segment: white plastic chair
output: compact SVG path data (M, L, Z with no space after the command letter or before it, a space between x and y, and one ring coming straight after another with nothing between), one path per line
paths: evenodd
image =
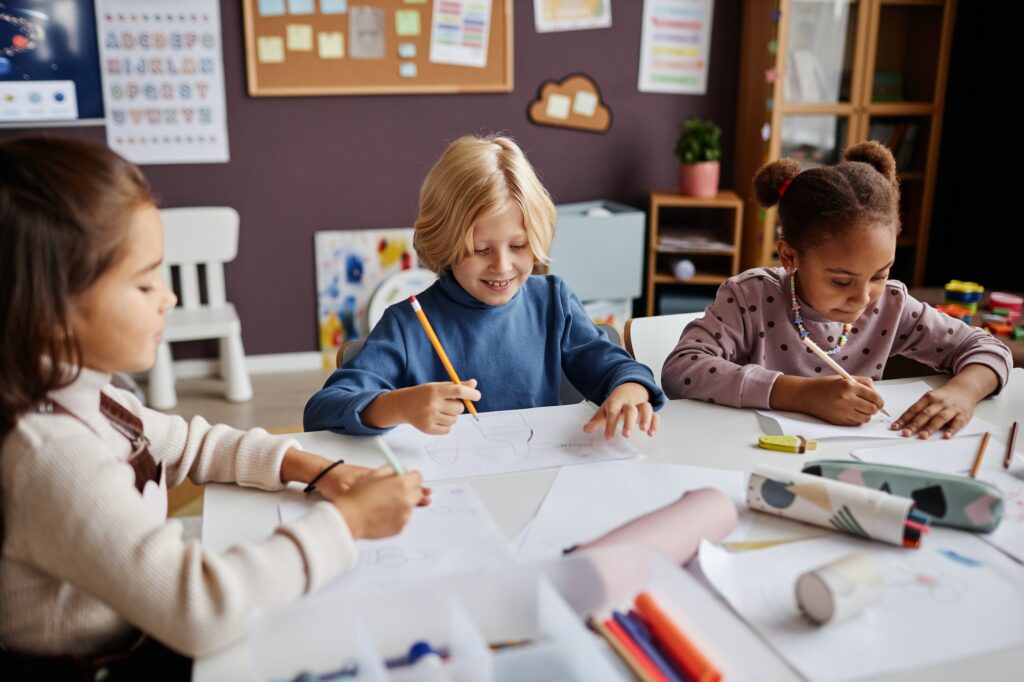
M678 343L683 330L690 322L703 316L704 312L699 312L632 318L626 322L624 332L625 348L635 359L651 369L655 380L660 387L663 364L668 356Z
M229 206L161 209L165 240L162 272L166 285L172 286L171 268L177 269L180 283L179 306L167 312L163 339L157 349L156 362L150 371L148 392L150 406L159 409L172 409L177 402L170 342L219 338L220 374L226 381L225 397L231 402L242 402L251 399L253 391L246 365L239 318L233 305L226 301L223 264L236 258L239 232L239 213ZM204 265L206 302L201 303L199 265Z

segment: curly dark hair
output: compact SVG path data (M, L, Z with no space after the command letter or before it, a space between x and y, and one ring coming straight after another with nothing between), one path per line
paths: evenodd
M760 204L766 208L778 204L782 238L799 251L817 245L851 228L864 225L884 226L899 233L899 190L894 157L887 147L874 140L853 145L846 152L844 161L834 166L818 167L801 172L799 163L792 159L782 159L765 164L756 173L753 180L754 193Z

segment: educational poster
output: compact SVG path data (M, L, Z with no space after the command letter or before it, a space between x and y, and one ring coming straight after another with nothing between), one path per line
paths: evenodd
M96 17L99 39L104 100L107 116L107 140L110 147L136 164L190 163L220 163L229 161L219 4L216 0L96 0Z
M611 0L534 0L535 28L538 33L549 32L607 28L612 25Z
M378 230L323 231L315 233L316 278L318 302L319 339L325 367L335 367L337 349L345 342L365 337L368 332L368 307L373 294L382 281L396 273L416 267L417 260L413 245L413 228L397 228Z
M488 38L490 32L491 10L491 0L437 0L434 4L431 24L430 61L436 63L482 68L487 66Z
M638 89L642 92L704 94L706 89L714 0L645 0L643 21Z

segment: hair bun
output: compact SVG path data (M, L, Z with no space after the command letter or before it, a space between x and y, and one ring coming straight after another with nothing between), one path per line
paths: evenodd
M896 163L893 155L888 147L876 141L866 141L854 145L847 149L845 156L846 161L867 163L886 178L890 184L895 185L897 181L896 172Z
M775 205L781 198L779 192L783 185L797 176L801 169L799 162L795 160L786 158L767 163L758 170L753 179L753 186L756 197L761 205L767 208Z

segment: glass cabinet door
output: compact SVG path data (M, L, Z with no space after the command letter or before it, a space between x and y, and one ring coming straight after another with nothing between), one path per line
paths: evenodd
M839 162L848 143L849 127L849 117L840 115L785 115L782 120L780 157L792 158L800 162L803 169L824 165L831 165Z
M849 0L791 0L784 88L785 102L792 104L829 103L846 103L851 101L851 75L853 71L858 2Z
M882 4L879 11L877 44L870 86L872 103L921 103L930 102L934 99L944 8L941 4Z

